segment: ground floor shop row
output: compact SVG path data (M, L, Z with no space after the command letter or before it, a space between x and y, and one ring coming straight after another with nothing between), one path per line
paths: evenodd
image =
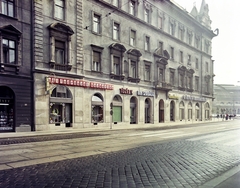
M66 127L83 128L81 127L108 126L112 123L121 126L121 124L139 124L139 126L150 123L153 124L183 121L204 121L210 119L211 111L211 100L203 97L189 95L185 93L180 93L177 91L156 91L153 89L149 89L135 85L115 85L90 81L76 80L72 80L61 78L45 78L41 75L38 75L35 87L35 124L36 130L60 129ZM42 86L47 83L47 90Z

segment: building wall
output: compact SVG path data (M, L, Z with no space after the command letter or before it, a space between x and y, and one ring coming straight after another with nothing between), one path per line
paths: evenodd
M115 123L120 126L133 123L141 126L147 123L155 124L166 123L172 121L176 122L208 120L210 115L205 116L206 104L208 104L208 112L212 105L212 77L213 73L211 55L211 40L215 35L210 29L205 27L180 8L168 1L146 1L144 5L142 1L136 1L138 8L136 16L129 15L129 4L122 2L118 8L114 7L111 1L82 1L70 0L65 2L65 16L63 20L55 18L54 1L40 0L34 3L34 46L35 52L34 56L35 72L35 114L36 130L61 129L68 127L78 128L100 126L98 127L108 126ZM64 70L60 70L58 63L54 61L54 50L57 37L68 35L67 43L68 49L66 65L62 66ZM113 60L111 60L111 53L118 53L121 63L122 70L121 75L113 74ZM101 71L92 71L93 50L100 52L101 56ZM187 88L185 77L183 87L179 86L179 74L181 70L192 75L191 87ZM118 122L112 122L111 107L112 102L114 107L120 107L123 111L118 115L123 118ZM136 67L138 71L136 78L132 78L127 67L130 68L130 58L137 62ZM93 33L93 14L100 16L100 33ZM120 40L113 39L113 26L115 22L120 25ZM136 31L136 45L130 45L130 33L131 29ZM145 72L145 64L150 66L150 80L145 80L143 76ZM145 7L150 11L150 22L146 23L143 19ZM178 30L179 26L184 26L184 38L180 40L178 36ZM175 70L174 83L170 84L170 70ZM174 24L176 30L174 35L170 34L170 23ZM149 37L149 50L145 50L145 37ZM199 77L199 88L195 90L195 76ZM162 81L158 71L161 67L165 73ZM187 33L192 33L192 43L188 44ZM187 115L188 109L192 109L192 116L189 120ZM163 50L159 54L159 42L163 42ZM209 79L209 88L206 92L205 79ZM162 18L162 29L159 29L158 18ZM195 47L195 37L199 37L199 46ZM180 62L180 51L183 51L184 61ZM195 113L197 103L199 107L199 118ZM180 107L183 103L183 117L180 116ZM195 57L200 61L197 69L195 62ZM205 43L208 43L208 53L204 49ZM145 92L145 95L138 96L137 92ZM191 54L191 61L187 61L187 56ZM174 47L174 58L170 53ZM171 113L174 113L174 117L171 121ZM174 103L173 111L169 108ZM205 66L208 61L208 71ZM165 111L160 114L160 108ZM71 118L66 114L71 113ZM188 108L189 101L191 104Z
M15 1L12 11L6 12L3 10L4 2L1 3L0 14L0 45L1 43L0 51L0 66L1 64L0 73L0 84L1 111L2 119L9 121L9 125L0 125L0 131L29 131L34 130L34 126L32 108L33 110L32 93L32 69L31 65L32 55L31 57L32 52L31 43L32 39L31 26L31 0L23 0L21 1ZM16 52L15 57L16 57L15 61L11 62L11 63L5 60L3 51L4 49L2 40L5 39L15 41L15 46L14 48ZM4 99L9 99L12 104L4 105ZM10 91L12 93L11 96L4 94ZM10 122L10 118L13 123L12 125Z

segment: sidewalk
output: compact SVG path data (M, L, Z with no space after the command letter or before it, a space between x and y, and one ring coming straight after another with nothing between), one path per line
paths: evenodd
M240 166L236 166L236 167L226 172L218 177L211 180L212 181L207 182L198 188L236 188L240 187Z
M183 127L199 126L204 123L213 123L220 122L220 120L216 119L212 119L214 120L206 121L200 121L194 122L190 121L176 122L163 123L153 124L145 124L140 126L139 124L128 124L123 126L121 125L112 125L112 128L104 126L104 127L95 126L95 127L78 128L74 128L70 127L65 129L61 129L41 131L21 132L12 132L0 133L0 139L9 138L14 138L30 136L37 136L46 135L59 134L80 133L97 132L101 132L118 130L139 129L166 129L185 128Z

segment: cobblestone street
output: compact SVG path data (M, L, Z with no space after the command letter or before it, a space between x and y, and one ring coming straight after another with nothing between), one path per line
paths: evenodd
M58 188L63 187L84 187L88 188L103 187L121 188L162 187L176 188L185 187L197 187L227 171L240 163L240 154L238 148L240 130L233 130L218 133L171 141L170 142L154 143L150 145L120 151L101 154L91 156L48 163L0 171L0 187L8 188L20 187L24 188L29 187L39 188L52 187Z

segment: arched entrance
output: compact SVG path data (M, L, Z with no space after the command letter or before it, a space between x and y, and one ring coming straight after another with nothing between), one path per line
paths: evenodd
M170 121L175 121L175 103L176 102L172 101L170 103Z
M95 93L92 97L92 122L95 123L101 122L105 121L103 119L103 98L101 94L99 93Z
M0 86L0 130L1 132L10 131L15 131L15 95L13 91L8 87L4 86Z
M196 121L200 119L200 107L199 103L196 103L195 110L195 117Z
M137 122L137 98L135 97L131 97L130 102L130 124L136 124Z
M145 123L150 123L151 121L151 101L148 97L146 100L145 98Z
M60 126L61 123L65 123L66 128L67 127L71 127L72 125L72 95L70 91L67 87L60 85L53 89L53 90L50 97L50 123L55 123L56 126Z
M182 100L179 105L179 120L181 121L185 119L184 106L184 104Z
M113 117L113 122L122 122L122 99L119 95L115 95L117 96L114 96L113 101L113 110L112 108L113 112L113 116L112 119Z
M205 120L209 120L210 118L210 106L208 102L206 103L205 104Z
M159 122L164 122L164 101L161 99L159 102Z
M188 120L192 120L192 103L190 101L188 104Z

